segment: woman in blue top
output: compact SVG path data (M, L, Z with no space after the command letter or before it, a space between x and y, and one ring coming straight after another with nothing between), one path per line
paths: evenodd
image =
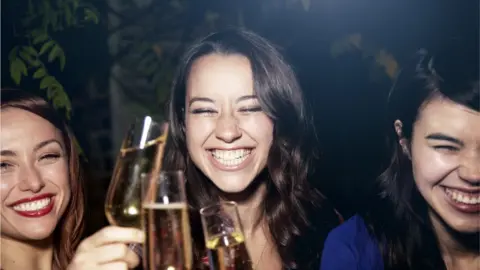
M355 216L331 232L327 238L322 259L321 270L358 269L436 269L462 270L477 269L480 265L479 239L480 223L480 148L479 44L462 43L460 49L450 49L431 56L424 51L418 54L420 60L402 71L389 96L388 119L391 127L390 138L392 157L390 165L379 178L381 192L379 197L365 214ZM473 44L472 50L467 49Z

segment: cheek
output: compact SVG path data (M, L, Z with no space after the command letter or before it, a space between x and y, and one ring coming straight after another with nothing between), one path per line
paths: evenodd
M416 183L419 188L426 185L430 186L434 185L439 184L455 169L455 162L454 158L445 155L427 146L421 146L419 147L412 147L412 165L414 178Z
M188 149L201 147L207 139L214 131L215 127L215 123L213 119L207 119L191 117L187 116L185 124L185 133L187 145Z
M8 174L4 175L1 175L0 178L0 198L2 203L5 201L8 196L8 195L14 186L15 184L15 176L12 174Z
M43 173L44 178L50 181L51 182L61 190L65 192L70 190L69 171L68 167L68 163L66 160L62 160L50 165L49 165L44 168Z
M273 140L273 130L274 128L273 121L265 115L260 115L257 117L252 117L241 123L242 129L247 131L257 142L263 144L269 148Z

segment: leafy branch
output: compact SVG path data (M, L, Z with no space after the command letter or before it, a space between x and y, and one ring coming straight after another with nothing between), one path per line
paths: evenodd
M87 23L93 23L97 24L99 20L98 12L93 6L86 2L79 0L44 0L34 4L29 0L24 16L21 20L20 27L14 27L23 29L19 36L23 42L11 49L9 53L10 75L16 85L20 85L23 77L30 77L39 81L39 88L46 91L48 99L52 101L53 106L57 109L64 109L66 114L66 118L70 120L72 108L70 100L62 84L49 70L50 65L57 61L61 72L64 70L66 63L66 58L64 50L60 44L50 34L70 28L77 28L82 27Z

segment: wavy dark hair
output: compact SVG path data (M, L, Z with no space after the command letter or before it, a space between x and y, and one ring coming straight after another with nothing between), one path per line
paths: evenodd
M81 239L84 227L84 186L83 173L80 156L76 147L73 134L58 113L42 98L22 90L12 89L1 89L1 110L12 108L24 110L41 117L49 122L61 132L65 144L68 160L70 180L71 198L65 211L53 233L53 263L52 268L55 270L62 270L67 268Z
M365 215L365 219L371 231L378 241L384 259L385 269L431 269L439 270L446 269L435 233L428 215L428 205L419 192L415 184L412 169L412 162L403 152L394 128L394 121L398 119L402 121L403 125L402 131L405 138L410 141L415 123L422 107L432 99L440 97L454 102L476 111L480 111L479 80L479 64L478 45L471 47L464 43L455 42L435 53L422 50L417 53L415 59L400 72L389 95L387 121L389 131L388 140L392 155L390 165L379 177L380 197L380 202L374 200L375 204L371 206Z
M337 224L338 219L332 208L326 206L326 202L320 192L312 188L307 180L311 169L310 164L315 154L315 138L312 126L312 120L307 112L307 107L295 75L292 69L273 45L261 36L246 30L238 29L230 29L220 32L211 34L190 46L184 54L174 80L168 109L170 133L166 149L165 168L182 169L186 171L188 200L191 207L191 218L196 260L204 253L204 246L198 210L202 207L219 199L218 189L214 185L192 162L187 152L185 133L185 108L186 84L192 64L201 57L213 54L245 56L250 61L254 82L254 91L263 110L274 122L274 132L273 141L268 158L266 171L259 176L265 178L267 185L267 192L259 211L266 220L273 240L282 259L284 267L299 269L318 269L321 247L328 231Z

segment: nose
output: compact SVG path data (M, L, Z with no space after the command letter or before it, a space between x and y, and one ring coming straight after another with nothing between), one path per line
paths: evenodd
M215 131L215 136L219 139L227 143L230 143L241 137L241 132L238 125L238 121L233 115L227 114L223 114L218 118Z
M32 191L30 192L36 193L40 191L45 185L45 183L42 178L41 174L37 168L33 167L29 167L24 169L24 171L20 176L19 189L22 191Z
M480 186L480 152L473 155L474 156L469 156L464 158L461 165L459 169L459 175L461 179L468 182L473 185L478 186Z

